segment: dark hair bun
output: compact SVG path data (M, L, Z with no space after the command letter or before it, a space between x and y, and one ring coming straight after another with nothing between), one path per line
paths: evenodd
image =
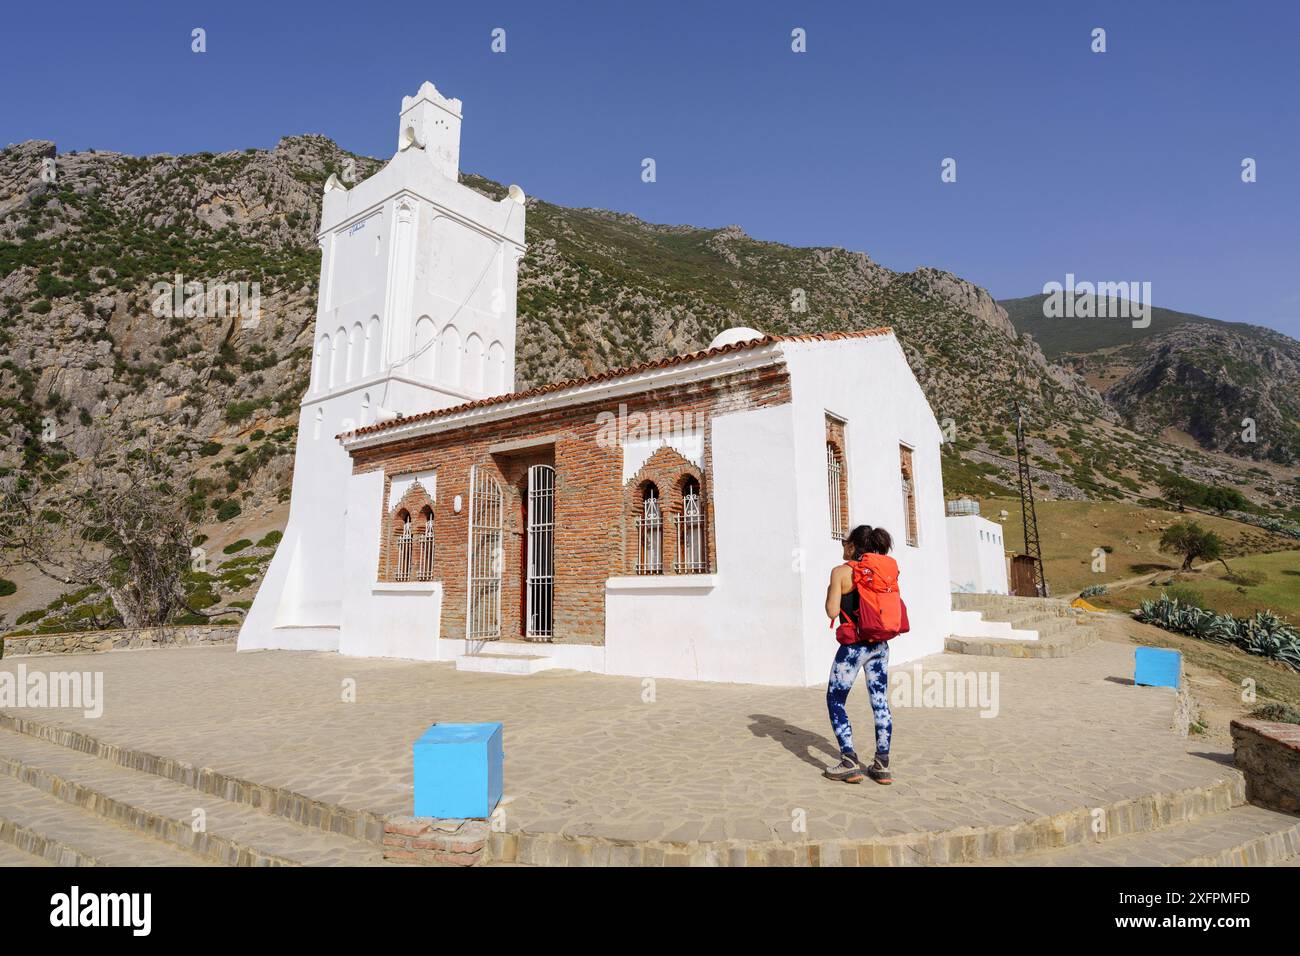
M853 547L856 559L867 553L887 554L892 548L892 537L884 528L874 528L869 525L861 525L854 528L850 534L848 540Z

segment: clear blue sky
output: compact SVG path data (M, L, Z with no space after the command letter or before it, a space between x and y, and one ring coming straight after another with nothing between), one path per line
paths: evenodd
M836 245L866 252L892 269L939 266L986 286L999 298L1030 294L1069 272L1091 281L1151 281L1155 305L1273 326L1300 338L1300 109L1300 4L1278 0L1240 5L1214 0L939 2L527 2L298 3L189 0L106 2L7 4L0 46L0 142L52 138L61 150L96 148L139 154L272 146L283 134L318 132L357 152L386 158L394 150L399 99L427 79L465 103L461 166L558 203L626 210L651 221L716 226L737 223L755 237L800 245ZM1258 160L1258 183L1241 183L1242 158ZM208 53L190 52L193 27L206 28ZM1107 53L1090 52L1092 28L1107 29ZM791 53L790 31L807 30L808 53ZM957 183L940 183L943 158L957 159ZM490 31L506 29L507 53L490 52ZM656 159L658 182L641 183L640 162Z

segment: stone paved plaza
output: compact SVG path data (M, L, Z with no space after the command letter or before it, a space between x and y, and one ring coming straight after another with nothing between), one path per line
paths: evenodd
M922 662L926 670L998 672L1000 713L984 719L976 708L895 708L894 786L833 784L819 774L836 756L821 688L780 688L619 678L555 670L522 677L456 671L452 664L345 658L328 653L235 652L233 648L186 648L2 660L0 669L103 670L106 704L99 720L68 710L10 709L6 713L83 731L101 740L379 815L410 813L412 796L410 744L433 722L503 721L505 728L505 795L506 829L632 841L855 840L921 831L1008 824L1159 792L1211 786L1234 777L1230 754L1212 744L1171 731L1175 692L1131 685L1133 646L1103 641L1064 659L1023 660L939 654ZM862 685L848 699L860 741L870 741L870 712ZM912 664L895 669L893 681L911 678ZM343 700L348 680L355 681L356 702Z

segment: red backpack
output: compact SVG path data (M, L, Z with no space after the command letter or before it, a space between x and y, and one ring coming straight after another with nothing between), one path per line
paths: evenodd
M896 561L887 555L870 553L864 555L856 562L849 562L858 599L857 621L845 620L836 628L836 639L840 644L877 643L889 640L910 629L906 607L898 588L899 573Z

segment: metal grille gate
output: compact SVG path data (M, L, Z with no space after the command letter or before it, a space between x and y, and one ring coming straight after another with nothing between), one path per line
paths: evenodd
M528 472L526 615L525 637L537 639L550 639L553 635L555 470L549 465L532 465Z

